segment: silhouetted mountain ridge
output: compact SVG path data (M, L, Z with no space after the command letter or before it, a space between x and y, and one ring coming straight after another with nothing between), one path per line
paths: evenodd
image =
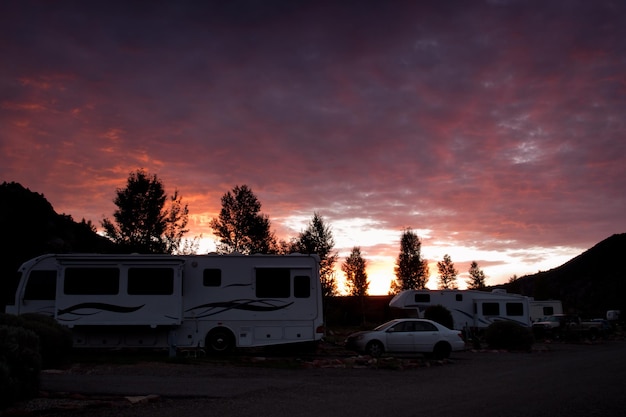
M16 271L23 262L33 257L48 253L91 252L106 253L116 252L116 245L108 239L97 234L91 223L84 221L76 222L68 215L56 213L51 205L42 194L35 193L15 182L3 182L0 186L0 239L2 247L1 255L3 260L0 264L0 283L1 295L0 304L4 304L8 300L12 299L17 281Z
M626 303L624 296L626 289L626 275L621 256L626 253L626 233L613 235L562 265L551 270L521 277L514 282L500 286L510 292L532 296L539 300L552 299L558 299L563 302L564 308L568 311L590 317L604 317L607 310L614 309L626 310Z

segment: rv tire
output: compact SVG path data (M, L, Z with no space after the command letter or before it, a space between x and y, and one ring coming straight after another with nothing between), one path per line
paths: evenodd
M225 354L229 352L234 348L235 344L235 339L233 333L229 330L225 328L215 328L208 333L205 340L205 347L209 353L220 354Z

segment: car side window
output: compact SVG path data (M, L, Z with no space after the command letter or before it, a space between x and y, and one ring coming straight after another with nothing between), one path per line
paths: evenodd
M415 331L427 332L436 331L437 331L437 328L432 323L424 322L415 322Z
M409 331L407 328L407 324L410 324L406 322L401 322L392 327L390 330L395 333L400 332L404 332Z

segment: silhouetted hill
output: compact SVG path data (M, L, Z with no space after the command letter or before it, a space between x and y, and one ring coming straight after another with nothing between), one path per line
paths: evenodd
M40 194L33 192L19 184L14 182L9 183L5 182L0 185L0 244L2 249L1 253L0 274L0 287L1 291L0 304L3 308L7 301L13 298L17 281L16 271L24 261L36 256L47 253L92 252L115 252L115 245L107 239L97 234L91 224L83 220L79 223L75 222L70 215L57 214L50 203Z
M501 286L511 292L532 296L539 300L546 299L558 299L562 301L565 310L589 317L604 317L607 310L614 309L626 310L626 274L622 256L626 253L626 233L614 235L602 241L583 253L564 264L551 270L521 277L514 282Z

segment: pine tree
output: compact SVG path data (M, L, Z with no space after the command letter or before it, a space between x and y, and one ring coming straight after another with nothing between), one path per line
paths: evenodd
M368 280L366 269L366 261L362 256L360 247L354 247L350 255L346 259L341 268L346 276L346 288L349 294L349 295L362 297L367 295L370 282Z
M451 258L448 254L444 255L443 261L437 263L439 273L438 280L438 289L457 289L456 280L459 271L454 268L454 264L451 260Z
M467 285L468 289L475 290L484 290L486 287L486 278L484 273L478 266L477 261L472 261L469 270L470 279L467 281Z
M334 242L331 229L324 221L323 217L316 212L307 227L298 237L290 247L290 252L311 253L316 253L320 258L320 279L322 287L322 293L325 297L337 295L337 287L335 277L334 266L338 258L337 252L333 252Z
M406 229L401 236L400 247L400 252L396 261L395 269L396 280L391 282L390 293L394 294L403 290L417 289L421 289L425 288L428 280L429 271L428 264L421 256L421 243L419 237L410 229Z

